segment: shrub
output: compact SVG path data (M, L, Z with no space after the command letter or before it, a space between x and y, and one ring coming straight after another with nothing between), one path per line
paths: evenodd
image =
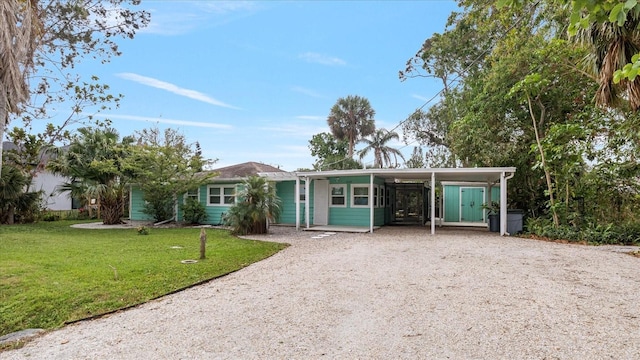
M544 218L529 218L526 223L528 233L554 240L583 241L592 244L600 245L609 244L616 244L631 245L640 244L640 223L629 223L618 225L609 223L605 224L596 224L590 221L580 228L572 225L562 225L555 227L550 219Z
M187 198L185 204L181 206L183 213L183 217L184 221L193 224L200 224L206 221L208 216L207 215L205 205L192 198Z
M280 201L275 192L275 187L265 179L257 176L249 177L245 182L243 190L238 194L239 202L235 205L231 207L225 217L225 223L232 228L232 233L237 235L258 234L268 233L267 222L277 219L280 213Z

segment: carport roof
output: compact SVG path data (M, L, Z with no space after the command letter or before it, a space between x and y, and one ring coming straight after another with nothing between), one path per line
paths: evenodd
M516 167L479 167L477 168L431 168L387 169L367 169L345 170L332 170L326 171L304 172L260 173L260 175L276 181L300 178L320 179L330 177L372 175L383 178L388 182L401 181L423 181L431 179L433 173L437 181L457 181L486 182L491 183L500 181L501 174L510 173L515 173Z

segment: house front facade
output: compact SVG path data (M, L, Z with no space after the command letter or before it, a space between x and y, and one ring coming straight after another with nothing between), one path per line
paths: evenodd
M194 197L205 205L209 224L222 224L224 215L237 200L236 194L241 188L243 180L248 176L257 175L264 177L275 185L277 195L281 200L281 213L277 224L294 226L298 229L329 229L368 232L385 225L402 224L429 226L433 235L437 226L468 226L487 227L487 212L483 205L492 201L500 203L501 234L506 235L507 182L515 172L516 168L384 169L341 170L305 172L286 172L271 167L272 172L263 164L253 163L235 165L250 170L230 176L223 167L220 175L191 193L178 196L178 203L182 203L187 196ZM140 191L132 187L131 220L151 220L140 210L144 205ZM182 215L177 205L177 221L182 221Z

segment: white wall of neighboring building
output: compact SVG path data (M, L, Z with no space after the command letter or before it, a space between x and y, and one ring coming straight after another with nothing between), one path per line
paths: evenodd
M42 203L43 208L51 210L72 210L72 200L68 192L58 193L57 190L57 186L69 181L65 178L48 172L40 172L33 180L32 190L36 191L43 190Z

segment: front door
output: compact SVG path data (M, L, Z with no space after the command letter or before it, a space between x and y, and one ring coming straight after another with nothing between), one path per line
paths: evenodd
M328 225L328 215L329 193L329 180L314 180L314 210L313 225Z
M484 188L478 187L460 187L460 222L484 222L484 212L482 208L482 205L484 201Z

